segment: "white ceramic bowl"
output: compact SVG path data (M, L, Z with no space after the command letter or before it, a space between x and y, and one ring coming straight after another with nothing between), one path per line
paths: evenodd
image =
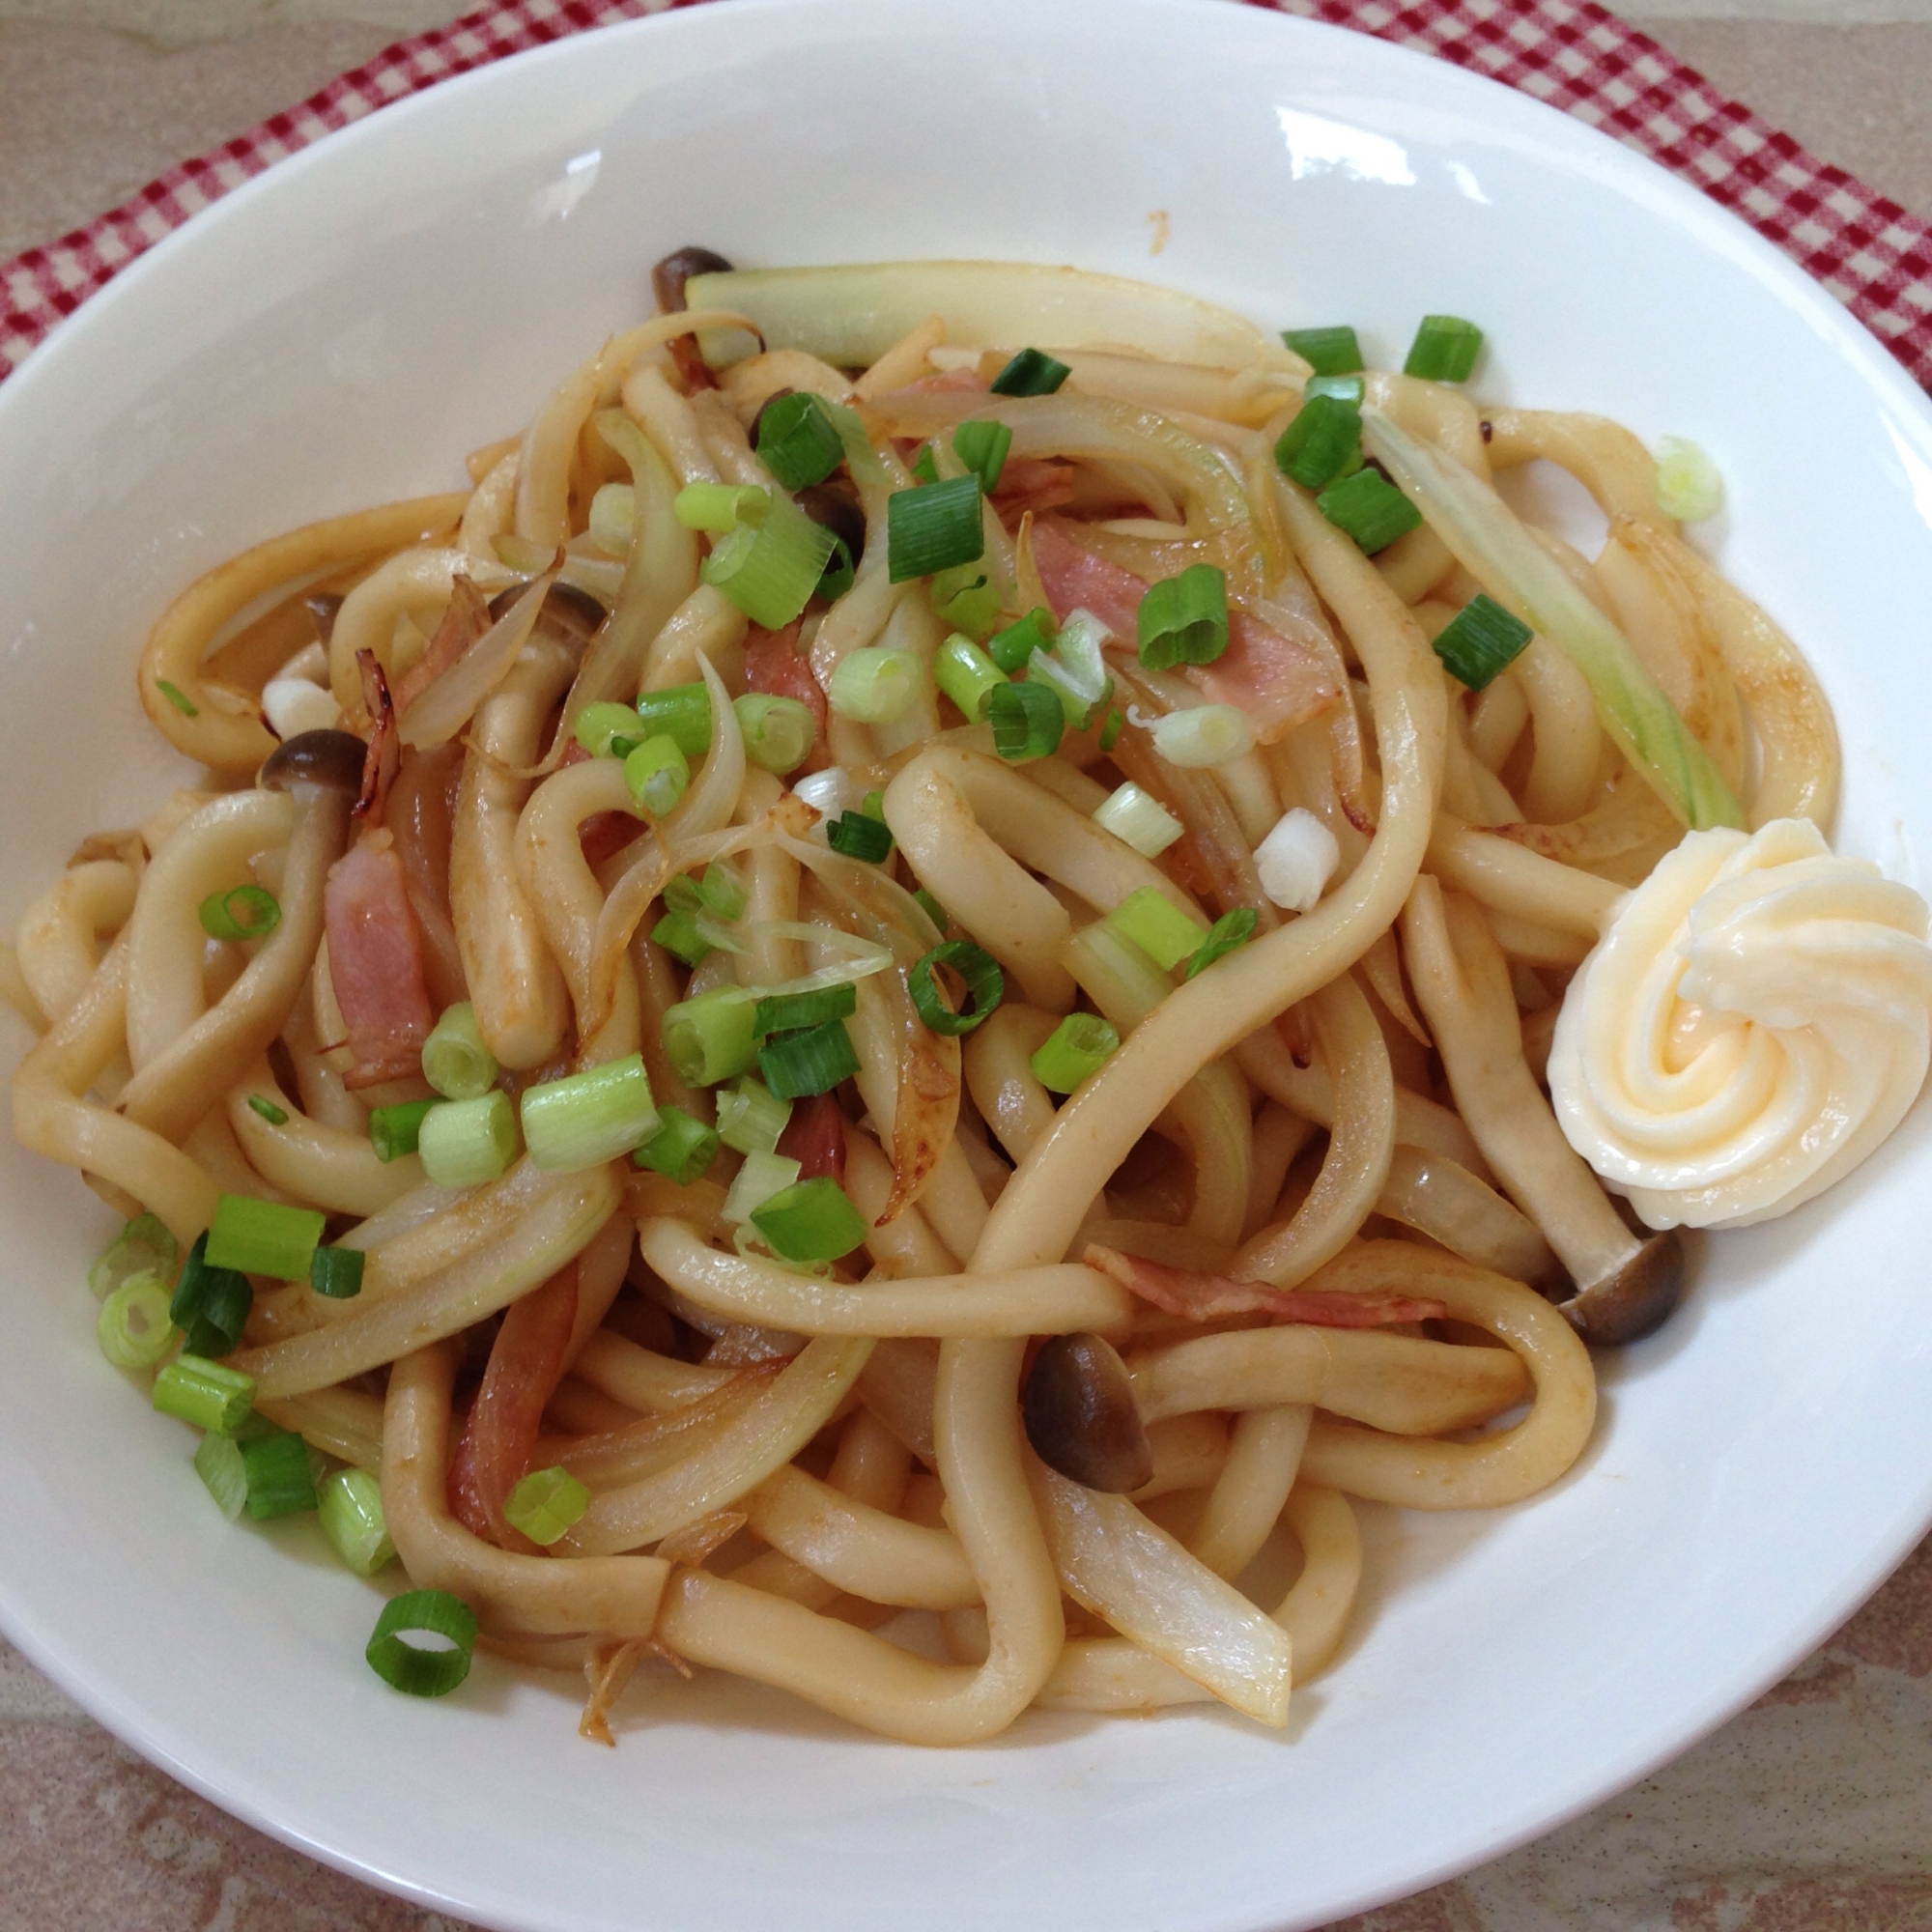
M87 829L135 820L172 776L131 698L137 638L168 595L224 554L286 526L374 499L452 486L462 451L509 430L602 335L648 309L647 266L673 245L700 241L748 265L947 255L1062 260L1172 282L1280 326L1351 319L1387 360L1427 309L1472 315L1492 332L1486 394L1601 412L1706 443L1730 483L1721 560L1810 646L1836 707L1848 763L1842 843L1893 862L1932 830L1932 669L1917 621L1932 601L1932 411L1882 351L1833 302L1726 213L1580 125L1481 80L1366 40L1242 7L1151 0L738 0L582 37L450 83L326 141L228 198L131 269L0 389L0 631L10 836L0 853L0 910L15 915ZM777 1694L720 1681L635 1692L614 1755L578 1742L574 1690L483 1662L460 1696L425 1705L389 1693L360 1660L376 1603L302 1525L233 1529L205 1501L179 1426L151 1414L98 1358L83 1267L110 1222L77 1181L7 1148L0 1170L11 1275L0 1395L0 1621L35 1660L151 1759L247 1819L346 1869L489 1925L571 1932L636 1926L1130 1932L1309 1926L1444 1876L1529 1837L1647 1771L1740 1707L1857 1605L1932 1517L1923 1259L1932 1239L1922 1111L1856 1179L1789 1220L1710 1245L1690 1302L1662 1335L1605 1365L1603 1423L1582 1466L1551 1496L1500 1515L1372 1519L1369 1582L1349 1654L1275 1735L1212 1710L1139 1721L1037 1716L985 1748L921 1753L857 1735Z

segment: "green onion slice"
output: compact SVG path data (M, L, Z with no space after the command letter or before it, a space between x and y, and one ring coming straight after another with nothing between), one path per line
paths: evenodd
M134 1370L156 1366L173 1346L176 1333L171 1318L168 1293L157 1276L137 1274L110 1292L103 1300L97 1319L97 1338L103 1355L116 1369Z
M652 927L650 941L664 948L689 967L696 967L715 948L699 931L696 917L687 912L671 912L667 914Z
M206 1237L204 1260L209 1269L233 1269L287 1281L306 1281L311 1259L327 1220L322 1211L225 1193L218 1198L214 1218Z
M1001 683L988 695L985 717L992 727L996 753L1009 762L1022 762L1052 754L1059 747L1066 724L1065 708L1056 693L1043 683Z
M969 724L980 722L991 694L1006 683L1005 673L998 664L968 638L955 632L945 639L933 656L933 676L942 693L955 705Z
M138 1277L152 1277L164 1285L173 1277L179 1261L179 1245L171 1232L153 1213L145 1212L126 1223L122 1231L90 1267L87 1284L98 1299L105 1296L125 1283Z
M1428 315L1423 318L1403 368L1406 376L1444 382L1463 382L1472 373L1484 341L1483 331L1473 323L1452 315Z
M741 1225L749 1221L758 1207L798 1180L802 1171L800 1161L763 1151L748 1153L726 1195L720 1216L726 1224Z
M272 894L256 885L243 885L210 895L198 909L202 928L213 938L225 941L244 941L262 938L272 932L280 922L281 909Z
M1655 500L1662 514L1678 522L1701 522L1718 515L1724 503L1723 478L1715 462L1695 441L1668 435L1660 439L1656 452Z
M909 467L911 473L923 485L936 484L940 479L936 461L931 443L926 441L918 448Z
M1244 946L1252 936L1257 923L1257 916L1252 907L1236 907L1215 921L1199 948L1187 958L1183 979L1189 980L1223 957Z
M1358 407L1328 395L1309 397L1276 441L1273 458L1282 472L1306 488L1319 491L1361 465L1362 423Z
M1155 858L1184 835L1184 826L1156 798L1132 781L1121 784L1092 814L1094 820L1148 859Z
M980 559L984 551L980 484L977 473L892 493L888 500L888 554L890 582L897 583Z
M417 1151L421 1125L429 1111L438 1103L433 1100L417 1100L371 1110L369 1122L372 1145L380 1160L385 1163Z
M206 1259L210 1236L205 1231L192 1246L184 1264L170 1305L170 1320L185 1332L188 1352L211 1359L231 1353L239 1342L254 1296L245 1275L232 1268L210 1265Z
M781 630L801 614L816 590L830 561L836 540L833 532L810 519L785 494L775 493L761 528L740 527L720 539L698 569L701 581L716 587L752 621L771 630Z
M495 1084L498 1070L497 1064L482 1038L472 1004L465 1001L444 1009L422 1048L421 1061L424 1077L439 1094L449 1099L476 1099Z
M920 657L911 650L866 645L847 653L837 665L826 690L830 709L838 716L868 724L892 724L900 719L918 698L925 678Z
M819 1177L796 1182L769 1198L752 1212L749 1219L776 1254L789 1263L835 1262L862 1245L870 1225L835 1179Z
M324 1480L319 1492L320 1524L326 1536L346 1566L358 1577L371 1577L396 1557L395 1546L387 1533L379 1479L372 1472L359 1468L336 1469Z
M1108 915L1105 923L1117 933L1136 945L1164 971L1170 971L1203 946L1204 931L1191 915L1178 907L1157 889L1150 886L1137 889Z
M960 424L953 434L952 444L954 452L965 466L979 475L984 493L990 496L997 488L1012 440L1012 431L1005 423L978 420L969 420Z
M985 653L1003 672L1017 673L1025 668L1036 651L1051 651L1055 636L1055 628L1050 611L1038 606L1010 626L997 632L986 640Z
M722 1145L720 1133L674 1104L661 1107L658 1131L633 1152L634 1165L657 1172L679 1185L688 1185L704 1176L715 1160Z
M711 702L708 688L700 681L639 694L635 705L636 716L630 734L639 742L660 734L669 737L686 758L698 758L708 752L712 734Z
M985 571L978 563L969 563L936 574L929 582L928 596L935 614L947 626L976 639L985 638L997 627L1002 608L1001 596Z
M287 1431L243 1439L239 1446L246 1482L246 1507L251 1520L264 1520L316 1509L319 1502L307 1445L300 1435Z
M198 707L175 684L163 679L156 679L156 687L174 708L184 716L192 719L200 715Z
M627 786L640 807L657 820L666 817L682 798L690 783L690 768L686 755L668 734L660 733L652 735L630 751L624 760L624 774Z
M503 1505L503 1515L510 1524L537 1544L547 1547L556 1542L586 1513L590 1495L584 1485L559 1465L528 1473L518 1482Z
M851 588L856 577L856 562L849 545L842 536L833 531L833 550L831 558L822 574L814 594L828 604L836 602Z
M787 491L799 491L825 481L845 458L844 445L820 398L808 391L797 391L768 403L760 412L757 427L757 453L778 483Z
M754 1033L762 1039L774 1034L797 1031L851 1016L856 1011L857 998L855 983L846 981L802 993L786 993L758 998L754 1011Z
M194 1467L216 1505L231 1522L238 1520L248 1501L248 1479L241 1446L230 1437L213 1433L204 1435L194 1455Z
M827 1093L859 1071L860 1064L842 1019L828 1019L813 1027L771 1038L759 1049L758 1064L765 1085L775 1097L787 1100Z
M1304 401L1311 401L1319 397L1333 398L1359 411L1363 404L1365 395L1365 381L1361 375L1316 375L1310 377L1304 387Z
M735 698L733 706L743 735L747 756L759 767L782 777L796 769L810 755L816 739L816 723L810 709L798 699L755 693Z
M672 1006L665 1011L660 1034L665 1051L681 1078L690 1086L713 1086L749 1071L755 1064L756 1043L753 1032L754 1003L749 990L727 985Z
M1328 326L1281 331L1284 345L1307 361L1317 376L1341 376L1363 370L1365 365L1355 329L1350 326Z
M515 1156L517 1144L516 1117L508 1096L497 1089L472 1100L445 1101L432 1108L421 1123L417 1147L427 1177L440 1186L459 1188L483 1184L499 1178Z
M1365 468L1319 494L1316 506L1325 519L1350 536L1366 554L1374 555L1423 522L1422 513L1408 497L1375 469Z
M287 1124L289 1118L287 1111L263 1094L250 1094L247 1101L249 1108L271 1126L279 1127Z
M742 918L747 902L744 887L725 862L713 860L699 878L681 872L668 882L663 895L668 909L694 914L708 913L727 922Z
M931 949L908 970L908 990L922 1022L934 1034L954 1037L974 1031L999 1007L1004 995L1004 975L996 960L982 948L970 940L949 940ZM952 968L965 982L970 1008L956 1012L945 1002L933 977L935 967Z
M1195 563L1177 576L1151 584L1140 602L1137 619L1139 659L1150 669L1166 669L1179 664L1207 665L1219 659L1230 641L1225 574L1218 566Z
M1069 726L1085 729L1096 712L1114 694L1114 681L1106 667L1102 646L1112 632L1089 611L1075 610L1065 621L1051 649L1037 649L1030 658L1026 675L1030 681L1046 685L1060 699Z
M673 513L678 523L689 529L723 535L743 528L755 530L763 526L773 502L772 493L760 486L699 481L682 487L673 501Z
M1036 1076L1050 1091L1069 1095L1120 1047L1120 1035L1110 1023L1096 1014L1080 1011L1065 1015L1029 1062Z
M990 384L992 394L1008 396L1040 396L1055 393L1071 373L1068 366L1036 348L1028 347L1017 352L1001 370Z
M717 1095L717 1130L722 1144L743 1154L773 1153L790 1120L792 1110L789 1100L779 1098L758 1079L749 1074L740 1077L732 1089Z
M441 1696L456 1689L469 1674L478 1629L477 1613L459 1599L441 1590L411 1590L392 1599L382 1611L364 1655L370 1665L390 1687L412 1696ZM412 1634L444 1639L449 1647L424 1647L408 1641Z
M1523 651L1533 635L1531 628L1484 593L1477 593L1432 640L1435 651L1450 674L1472 691L1482 691Z
M524 1139L533 1165L550 1172L579 1172L634 1151L658 1130L659 1117L640 1052L526 1089L520 1101Z
M1097 748L1102 755L1110 753L1117 744L1125 723L1124 713L1118 708L1109 711L1103 723L1097 742Z
M159 1371L153 1389L152 1406L159 1412L171 1414L208 1432L233 1436L251 1413L256 1383L252 1378L192 1353L185 1353Z
M614 702L600 701L589 704L579 714L574 728L575 740L583 751L593 756L621 755L617 749L620 742L635 743L640 736L638 712L631 706Z
M355 1297L361 1291L366 1262L365 1251L330 1245L319 1245L315 1250L310 1264L309 1282L313 1292L330 1299L347 1299Z
M894 842L893 835L883 823L864 813L847 810L826 825L827 839L833 849L842 855L875 864L882 864L892 852Z

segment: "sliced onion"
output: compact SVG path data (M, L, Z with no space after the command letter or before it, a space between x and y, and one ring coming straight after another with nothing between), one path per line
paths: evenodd
M507 674L531 633L556 574L553 569L535 580L458 661L423 690L398 720L402 744L422 751L447 743L467 724L480 703Z

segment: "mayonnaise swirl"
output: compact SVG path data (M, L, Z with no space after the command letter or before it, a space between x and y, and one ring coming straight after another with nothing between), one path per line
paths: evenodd
M1926 901L1866 862L1835 856L1809 821L1784 818L1749 836L1732 829L1690 833L1626 899L1570 987L1555 1030L1548 1075L1556 1114L1573 1148L1655 1228L1747 1225L1785 1212L1828 1188L1874 1151L1909 1109L1925 1077L1932 1036L1932 963Z

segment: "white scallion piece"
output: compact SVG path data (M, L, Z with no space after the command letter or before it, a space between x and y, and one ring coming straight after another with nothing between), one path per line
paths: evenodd
M1092 814L1094 821L1124 841L1145 858L1154 859L1183 835L1184 826L1153 796L1131 781L1122 784Z
M308 731L336 728L340 719L340 709L330 692L301 677L277 677L267 682L262 691L262 710L270 729L283 741Z
M1313 912L1340 862L1340 848L1334 837L1316 815L1300 806L1288 810L1256 848L1255 858L1261 884L1270 900L1280 907L1302 913Z
M1662 514L1678 522L1701 522L1717 515L1724 505L1723 479L1714 461L1700 445L1685 438L1663 437L1657 445L1656 501Z
M749 1153L729 1188L721 1215L727 1224L747 1224L755 1209L799 1179L802 1170L800 1161L773 1153L755 1151Z
M1208 704L1169 713L1154 724L1151 736L1155 753L1173 765L1199 768L1218 766L1245 756L1254 747L1255 739L1252 722L1236 707L1221 704Z

